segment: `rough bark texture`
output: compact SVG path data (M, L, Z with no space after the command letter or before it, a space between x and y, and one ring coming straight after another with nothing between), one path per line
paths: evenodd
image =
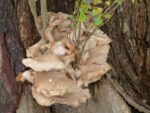
M128 103L129 104L133 106L140 111L146 112L150 112L150 108L145 104L149 104L150 94L150 85L149 78L150 80L150 75L149 70L150 72L149 63L150 65L149 57L150 59L149 52L150 37L149 27L150 15L149 17L150 12L149 7L150 9L150 1L148 0L138 1L137 0L133 6L130 1L126 0L116 12L114 16L108 24L104 28L106 33L114 40L111 47L112 47L110 54L110 61L113 67L112 72L111 70L111 75L113 79L117 80L117 81L123 89L123 91L118 91L124 98ZM113 87L117 87L116 83Z
M22 87L15 82L15 75L24 70L24 66L21 64L21 60L23 57L24 48L28 47L34 43L39 39L39 35L35 28L33 20L28 4L28 0L0 0L0 9L2 9L0 12L0 113L14 113L18 105L17 113L137 113L141 112L150 113L150 95L150 29L150 0L136 0L135 4L133 5L130 0L126 0L117 10L111 20L102 28L113 40L111 45L111 49L108 61L112 66L112 70L108 74L104 76L102 80L90 85L90 89L92 94L92 97L87 103L83 104L76 108L74 108L64 105L56 104L51 107L43 107L39 106L31 96L30 85L26 83L22 85ZM73 9L73 4L72 0L48 0L48 9L52 11L59 12L59 11L71 13ZM20 91L22 92L20 95Z
M21 65L21 60L23 57L23 52L19 43L19 42L16 29L17 21L15 17L14 5L12 1L8 0L1 0L0 3L0 9L2 9L0 12L0 101L0 112L3 113L10 113L15 112L15 111L19 102L19 95L20 93L19 86L15 81L15 74L23 70L24 68L22 64Z

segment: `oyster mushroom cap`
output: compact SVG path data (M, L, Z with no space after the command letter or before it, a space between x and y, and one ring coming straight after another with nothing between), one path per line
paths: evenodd
M60 57L61 61L62 60L66 66L67 66L71 65L69 64L73 62L75 58L74 59L74 54L70 55L68 55ZM69 67L67 67L67 68L68 68Z
M19 73L17 77L16 76L16 81L19 81L24 82L26 80L31 83L33 84L34 80L34 75L33 77L34 73L32 70L29 70L22 73Z
M110 65L106 63L104 64L99 65L101 64L94 64L82 65L79 67L81 72L80 78L78 79L77 84L80 86L85 85L83 86L88 86L88 84L96 81L100 79L102 76L103 75L109 70L111 69Z
M90 51L84 51L81 59L80 64L84 64L89 58L90 57L89 52Z
M40 93L37 92L33 86L32 90L32 94L35 99L40 105L45 106L50 106L55 103L58 103L70 105L74 107L76 107L81 103L87 102L85 101L91 97L91 96L88 89L76 90L76 91L71 93L67 93L62 96L53 96L49 98L45 96Z
M44 72L36 72L34 76L35 77L33 86L32 90L32 94L33 96L40 105L45 106L49 106L55 103L60 103L70 105L76 107L81 103L84 103L87 99L91 97L90 93L88 89L83 89L78 86L73 80L67 77L65 71L59 70L60 71L52 70L54 71Z
M50 18L50 21L48 27L45 32L44 35L45 38L50 41L55 41L53 40L57 41L60 40L65 37L67 37L71 30L70 25L71 25L71 21L72 20L68 19L69 15L61 13L58 13L54 15Z
M40 40L40 41L31 46L26 49L26 56L29 57L34 58L32 57L37 57L42 55L42 50L46 50L51 48L55 43L55 42L51 41L53 42L48 42L47 44L43 44L42 40Z
M110 71L110 66L106 63L107 57L110 47L108 44L105 44L101 45L91 48L88 50L89 54L89 56L87 60L81 64L79 66L80 76L77 82L77 84L83 86L81 85L88 86L89 83L94 82L100 79L102 75L104 75L109 69Z
M110 43L112 40L105 34L100 30L97 30L91 37L92 39L96 39L97 41L97 45L101 45Z
M91 37L87 42L85 46L85 50L84 48L85 51L90 49L91 48L95 47L97 43L97 39L95 39Z
M75 75L76 73L71 64L70 63L67 67L66 69L65 67L66 75L67 77L72 79L74 82L75 84L76 82L76 76Z
M52 47L52 51L55 55L60 56L62 56L66 54L67 52L68 51L62 43L63 42L60 41L56 42L56 44Z
M36 57L42 55L40 51L40 47L42 46L42 40L40 40L40 41L33 45L28 48L27 47L26 53L27 57Z
M65 72L63 71L54 71L56 70L52 71L54 70L47 72L36 72L35 76L34 87L36 88L37 92L41 93L47 97L59 95L64 95L66 93L67 89L66 90L67 86L66 86L68 82L66 82L67 77L65 77Z
M64 21L63 19L63 22L58 26L61 28L66 28L71 27L72 21L72 20L67 17ZM67 18L68 18L68 19L67 20Z
M56 96L61 96L67 93L71 93L77 91L75 90L81 91L82 89L78 86L76 84L72 79L73 78L68 77L66 74L66 72L61 70L62 71L51 70L53 71L45 72L35 72L37 73L33 76L35 77L34 82L34 86L37 92L42 94L47 97Z
M49 42L54 41L54 37L52 31L53 31L53 27L49 26L48 27L45 32L44 35L45 39L51 41Z
M90 48L89 51L89 57L85 63L86 64L102 64L106 62L110 47L107 43L106 45L102 45L94 47L95 48Z
M22 63L27 67L29 67L36 71L48 71L54 69L58 70L59 69L63 69L65 67L63 62L55 55L50 52L45 54L44 54L40 56L32 58L26 58L22 60Z
M54 15L50 17L49 22L49 26L52 26L53 27L59 24L68 18L70 16L67 14L65 14L61 12L60 12L56 14L54 14Z

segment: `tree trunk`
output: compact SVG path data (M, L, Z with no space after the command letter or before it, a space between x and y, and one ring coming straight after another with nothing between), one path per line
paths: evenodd
M24 56L25 52L25 48L30 46L37 41L40 37L34 25L33 17L31 14L28 3L28 0L0 0L0 21L0 113L14 113L15 111L18 113L138 113L142 112L146 113L150 113L150 57L150 0L136 0L135 4L132 4L130 0L126 0L116 11L111 19L102 29L113 41L111 44L111 48L108 60L112 67L112 70L108 73L100 80L95 83L89 85L92 96L92 98L85 103L76 108L65 105L56 104L50 107L43 107L37 104L32 97L31 92L31 84L25 83L22 85L15 82L15 75L25 70L25 68L22 64L21 61ZM73 4L72 0L48 0L48 8L50 11L71 13L73 9Z

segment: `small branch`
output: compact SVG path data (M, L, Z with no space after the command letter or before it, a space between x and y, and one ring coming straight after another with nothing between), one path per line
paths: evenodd
M44 33L46 29L48 24L48 20L47 9L47 5L46 0L42 0L40 1L41 5L41 9L42 23L42 34L45 34ZM47 39L46 41L43 35L42 35L42 41L45 45L47 43Z
M40 34L42 34L41 31L42 27L39 21L38 22L38 18L36 8L36 2L33 0L29 0L29 4L31 11L31 12L34 17L35 24Z
M29 7L30 5L31 12L34 17L34 19L36 27L42 38L42 41L45 45L47 43L46 39L45 39L43 34L46 28L48 23L47 8L46 0L41 0L41 9L42 23L40 23L38 19L36 5L36 1L34 0L29 0Z
M44 33L46 29L48 24L48 20L47 9L47 5L46 0L42 0L40 1L41 3L41 9L42 23L42 29L43 27L42 32Z
M96 27L91 34L90 32L89 35L87 37L87 39L86 39L81 51L81 55L80 55L79 59L75 58L75 63L77 64L74 64L74 69L76 69L78 64L79 64L83 55L84 50L87 42L94 33L95 33L96 29Z

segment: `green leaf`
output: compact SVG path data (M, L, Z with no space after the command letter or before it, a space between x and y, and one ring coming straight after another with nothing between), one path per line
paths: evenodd
M115 0L114 3L120 4L122 2L119 0Z
M99 18L103 17L102 16L102 14L98 15Z
M109 6L111 4L110 1L106 1L105 4Z
M94 22L97 26L102 24L103 23L103 19L102 19L98 17L96 17L95 19L94 17Z
M89 12L88 11L88 8L84 8L82 11L85 13Z
M87 14L86 16L84 12L80 12L80 15L78 21L81 22L85 22L87 18Z
M110 14L106 14L105 13L104 18L109 19L111 18L111 15Z
M78 13L75 11L74 10L73 15L76 15Z
M134 5L135 1L135 0L131 0L131 1Z
M84 3L86 3L86 0L83 0Z
M73 15L71 13L70 18L73 19Z
M102 0L95 0L92 2L96 5L102 3Z
M94 16L98 14L97 10L93 9L91 13L92 16Z
M97 9L98 14L99 13L101 13L103 9L99 7Z
M80 8L80 12L82 12L87 13L89 8L89 5L81 3Z
M77 0L75 2L76 7L77 6L79 5L79 1Z
M91 23L87 26L92 27L94 25Z
M81 3L80 8L82 8L82 9L86 7L85 4Z
M92 9L92 6L90 5L87 6L89 7L87 8Z
M72 23L71 26L72 28L76 28L76 24L74 23Z
M73 19L76 19L77 16L75 15L74 14Z

